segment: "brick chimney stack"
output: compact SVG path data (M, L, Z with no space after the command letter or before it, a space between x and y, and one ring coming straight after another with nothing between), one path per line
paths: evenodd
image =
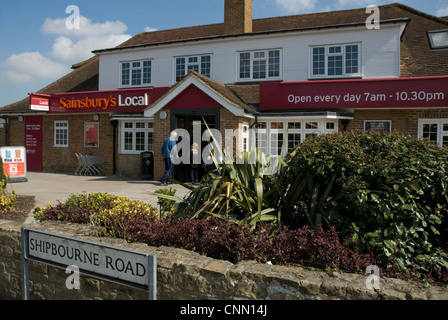
M225 0L225 16L224 18L225 34L233 34L248 33L252 32L252 0Z

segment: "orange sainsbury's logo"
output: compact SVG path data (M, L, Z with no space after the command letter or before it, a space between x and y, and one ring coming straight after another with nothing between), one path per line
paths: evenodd
M90 108L101 108L102 110L106 110L111 107L117 107L117 99L111 95L107 98L90 98L87 96L81 99L75 99L73 96L70 100L64 97L59 99L60 105L61 110L65 108L67 109Z

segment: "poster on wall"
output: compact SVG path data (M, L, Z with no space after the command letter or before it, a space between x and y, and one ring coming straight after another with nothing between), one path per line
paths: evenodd
M99 147L99 123L97 122L92 122L88 123L84 123L84 146L87 147Z
M391 133L391 121L389 120L384 121L372 120L368 120L364 121L364 130L369 131L377 131Z
M26 151L25 147L0 147L0 153L2 158L3 164L3 169L5 174L10 178L12 182L19 181L26 181L27 166L26 165Z

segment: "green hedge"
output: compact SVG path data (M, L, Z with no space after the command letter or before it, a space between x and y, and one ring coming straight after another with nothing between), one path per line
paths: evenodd
M296 153L288 162L289 168L290 183L305 175L310 176L310 190L326 190L330 184L332 189L326 196L325 205L319 208L323 223L336 226L343 235L351 235L350 240L363 252L373 252L377 259L384 262L388 267L395 266L403 270L427 273L445 271L448 265L447 250L448 233L447 229L448 187L448 148L441 148L434 144L397 133L390 134L360 131L310 137L297 148ZM289 223L298 225L306 223L304 212L298 209L294 220ZM308 198L315 196L309 192Z

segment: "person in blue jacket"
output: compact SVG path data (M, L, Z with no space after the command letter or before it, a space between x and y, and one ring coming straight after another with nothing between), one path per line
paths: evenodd
M171 183L171 178L173 178L174 164L174 159L177 158L177 154L176 139L177 135L176 131L172 131L170 135L164 142L161 150L165 165L165 172L163 176L160 181L163 184L167 184Z

